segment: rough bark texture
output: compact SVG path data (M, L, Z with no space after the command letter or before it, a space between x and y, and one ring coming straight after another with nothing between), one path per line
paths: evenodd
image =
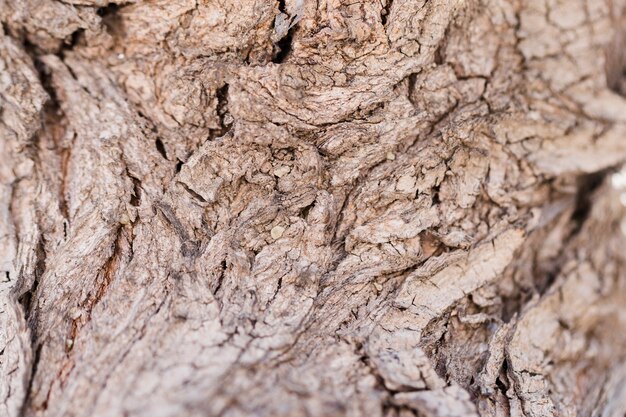
M125 416L623 416L626 411L626 239L622 231L626 174L618 171L626 155L625 0L124 0L0 0L0 387L0 417Z

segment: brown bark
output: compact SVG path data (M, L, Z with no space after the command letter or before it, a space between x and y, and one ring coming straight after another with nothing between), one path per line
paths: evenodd
M152 0L0 0L0 282L0 417L117 416L623 416L626 411L626 249L625 233L626 172L619 171L626 155L625 0Z

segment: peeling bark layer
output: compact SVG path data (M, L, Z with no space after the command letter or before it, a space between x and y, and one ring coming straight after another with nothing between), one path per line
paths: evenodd
M626 174L618 171L626 156L625 0L344 0L168 0L111 2L107 0L0 0L0 360L0 417L111 416L623 416L626 411L626 248L622 192L626 192Z

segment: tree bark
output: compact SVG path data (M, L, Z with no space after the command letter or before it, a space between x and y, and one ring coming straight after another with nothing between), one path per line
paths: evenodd
M626 171L619 171L626 156L626 0L120 0L0 0L0 393L0 417L125 416L623 416L626 410Z

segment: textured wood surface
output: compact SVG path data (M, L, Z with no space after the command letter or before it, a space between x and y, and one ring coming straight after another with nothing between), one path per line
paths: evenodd
M0 417L393 416L623 416L626 411L626 227L626 173L619 170L626 156L626 0L129 0L0 0Z

